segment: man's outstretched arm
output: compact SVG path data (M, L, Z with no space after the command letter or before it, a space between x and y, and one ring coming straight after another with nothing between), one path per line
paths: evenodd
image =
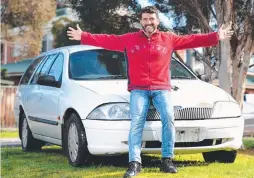
M125 43L128 38L128 34L121 35L117 35L99 34L92 34L87 32L83 32L80 28L78 24L77 26L77 30L71 27L70 26L68 32L67 30L67 35L68 35L70 40L74 40L81 41L81 44L85 44L95 46L102 47L106 49L112 50L119 51L123 52L125 47Z
M233 34L234 32L232 31L230 26L227 28L223 29L223 25L219 30L218 32L214 32L205 34L197 34L181 36L173 35L171 36L174 50L186 49L191 48L203 47L214 46L218 44L219 40L224 40L230 38Z

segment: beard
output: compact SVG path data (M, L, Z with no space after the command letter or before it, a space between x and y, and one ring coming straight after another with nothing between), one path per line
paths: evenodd
M150 24L152 25L146 25L142 26L142 27L145 32L150 34L154 32L157 28L154 24Z

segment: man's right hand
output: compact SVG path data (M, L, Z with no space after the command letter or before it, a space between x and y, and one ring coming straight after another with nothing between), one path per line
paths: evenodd
M77 23L77 30L76 30L71 27L70 26L68 32L67 30L67 35L68 35L70 40L81 40L81 37L82 31Z

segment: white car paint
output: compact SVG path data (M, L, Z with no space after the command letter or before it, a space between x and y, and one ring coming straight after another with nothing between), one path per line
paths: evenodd
M120 154L128 152L128 134L130 126L130 120L116 121L88 120L87 117L94 109L102 104L113 103L128 103L130 94L127 90L127 80L120 79L118 80L101 80L95 81L91 80L83 81L73 80L69 78L69 70L68 66L69 60L69 54L83 50L102 49L97 47L87 46L62 47L42 55L58 52L64 53L64 60L62 80L62 84L60 88L55 88L38 85L19 85L17 92L15 106L14 106L16 122L19 123L19 115L21 106L24 110L26 116L37 116L58 125L50 125L40 122L34 122L28 118L28 123L35 138L58 145L62 145L62 126L65 122L63 118L66 113L67 109L72 108L77 112L81 119L86 132L89 152L95 155ZM242 141L244 122L242 116L233 118L225 118L201 120L175 120L176 131L176 143L191 142L201 142L207 139L213 139L212 145L207 146L175 147L175 154L188 153L195 153L222 150L236 150L240 148ZM214 104L219 101L230 102L236 102L225 92L217 87L197 79L193 80L173 79L171 84L178 87L176 91L172 90L173 102L175 106L201 108L213 108ZM143 143L152 141L161 142L161 121L147 121L144 128ZM160 148L143 148L141 152L148 153L155 153L160 152ZM216 139L222 139L220 144L216 144Z

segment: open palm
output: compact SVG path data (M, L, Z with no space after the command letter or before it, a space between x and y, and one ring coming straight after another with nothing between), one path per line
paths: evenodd
M77 23L77 30L73 29L75 28L69 27L69 31L68 29L67 34L68 35L70 40L81 40L82 31L79 26Z
M225 29L225 25L223 24L219 29L218 33L220 41L221 40L223 40L231 38L232 34L233 36L234 31L231 30L231 24L229 24Z

